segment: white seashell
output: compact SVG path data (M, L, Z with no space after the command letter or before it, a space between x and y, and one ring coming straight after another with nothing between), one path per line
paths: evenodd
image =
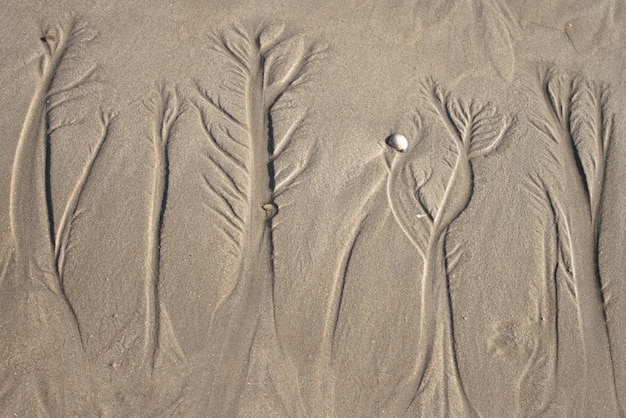
M389 136L386 140L386 144L390 147L401 153L406 151L408 148L408 142L407 138L403 135L398 133L396 133Z

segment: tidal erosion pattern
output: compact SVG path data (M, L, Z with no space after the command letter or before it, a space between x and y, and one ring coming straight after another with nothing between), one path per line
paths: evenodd
M563 371L559 363L559 333L563 331L559 324L559 314L561 305L573 304L581 353L584 362L580 378L585 384L578 382L578 395L584 402L585 415L594 415L599 410L616 417L619 410L615 389L611 350L604 306L610 301L608 292L604 293L598 260L602 196L607 168L607 160L613 133L614 115L608 111L608 87L581 77L572 77L556 68L540 69L535 79L535 91L531 93L532 124L542 135L540 151L545 174L532 174L527 181L527 189L533 203L536 217L546 223L541 232L545 254L545 279L538 305L538 316L547 320L542 322L531 358L522 378L519 404L523 411L549 410L554 403L549 398L573 383L563 378ZM545 388L540 392L533 392L529 386Z
M96 163L100 164L116 113L100 111L97 135L63 205L52 206L59 199L51 186L51 139L74 121L63 110L87 84L95 83L96 66L87 68L71 82L57 77L73 47L88 45L92 37L86 27L73 21L42 32L37 40L41 49L37 80L17 143L10 180L9 217L12 256L6 257L0 284L9 293L22 322L9 333L3 328L8 368L0 372L0 409L35 416L89 415L116 416L189 414L235 416L243 410L251 376L262 376L264 395L283 416L334 416L342 396L335 386L335 335L342 313L345 278L375 195L371 190L344 232L346 244L331 274L333 283L325 300L318 356L306 367L295 364L281 339L276 317L275 228L288 204L281 207L282 197L306 179L316 155L315 143L298 145L298 131L306 121L307 109L294 105L291 93L309 80L311 63L322 55L322 48L290 34L281 25L258 27L237 25L210 38L225 71L209 76L222 80L222 91L205 87L205 79L194 80L189 90L162 83L143 100L149 115L148 140L152 151L147 176L149 187L145 221L145 265L136 279L140 285L139 322L107 337L111 343L102 350L93 350L63 284L70 250L81 243L72 241L72 225L87 208L81 206ZM524 185L536 225L541 281L532 291L537 305L530 322L527 360L519 373L517 402L519 415L570 414L619 416L605 311L606 300L598 261L602 194L614 124L606 85L551 69L541 69L528 96L531 110L529 133L539 137L543 171L529 174ZM446 246L450 227L469 206L474 189L474 160L493 154L519 123L493 104L457 98L429 78L419 87L423 97L407 152L383 151L380 181L394 220L423 262L414 297L420 312L406 333L418 336L416 345L408 347L410 361L393 390L373 414L393 416L480 416L467 394L458 362L449 274L458 265L463 249ZM202 184L208 217L215 221L233 267L214 294L211 319L205 328L210 341L202 364L191 367L160 297L164 224L170 184L170 148L187 109L200 124L205 166L211 167ZM561 356L564 333L575 334L580 373L573 381ZM433 128L443 140L435 154L441 160L422 167L417 157ZM575 312L576 330L564 330L563 312ZM431 120L431 129L421 129L426 116ZM63 207L58 219L53 207Z
M217 175L205 179L205 190L212 197L208 207L221 223L221 231L227 241L236 264L233 286L217 300L208 333L214 343L211 370L213 382L207 406L219 416L232 416L236 414L241 391L245 388L251 351L258 337L266 340L258 343L271 358L268 368L279 402L290 416L303 416L305 412L298 388L297 372L283 349L276 329L274 298L275 275L273 261L273 222L280 209L275 202L284 192L297 185L307 167L313 147L293 164L281 164L281 159L289 154L294 134L303 120L303 116L297 117L282 135L276 135L273 117L286 105L283 96L307 80L307 67L321 50L314 45L305 43L301 38L285 36L282 26L253 29L237 26L231 31L214 36L215 48L226 61L228 70L226 81L231 101L222 101L218 93L206 92L199 80L196 84L197 95L192 99L209 147L205 155Z
M125 415L134 411L162 414L172 410L180 402L186 362L173 334L165 309L159 305L157 288L159 273L160 233L167 183L167 149L171 127L178 116L177 97L163 90L157 91L157 99L148 101L147 107L155 114L155 126L151 139L155 149L153 200L149 215L146 260L144 333L142 337L111 336L112 344L109 350L97 353L89 352L87 338L81 331L81 322L65 292L64 275L67 256L73 246L71 234L73 222L85 211L80 208L82 196L107 137L114 113L100 111L99 134L70 193L59 221L55 221L50 174L51 142L56 132L79 121L70 118L58 117L53 113L79 97L78 91L93 80L96 67L91 67L76 80L61 84L55 77L65 58L79 42L89 42L93 37L85 26L72 19L53 30L45 30L40 40L39 78L17 143L10 185L10 225L13 248L13 285L22 292L27 301L24 314L25 323L20 325L26 334L27 347L18 347L9 357L32 352L35 357L16 362L9 379L3 379L3 405L28 414L42 414L46 416L83 415L97 410L101 414ZM119 347L122 352L115 360L103 360ZM115 388L103 386L104 380L115 381L119 386ZM156 383L164 373L169 375L168 384ZM29 364L45 365L44 370L30 369ZM55 367L67 368L67 375L56 373ZM58 382L50 381L50 376L57 376ZM146 394L153 395L156 399L146 399ZM122 372L127 374L121 381L119 377ZM160 356L162 346L167 354Z
M421 88L426 102L437 116L444 131L448 149L441 152L447 177L433 176L429 167L421 168L410 158L412 153L385 152L384 156L388 172L387 185L387 197L394 216L424 262L420 286L420 316L417 328L419 338L408 374L400 379L394 394L385 410L392 415L409 411L420 416L476 416L477 414L468 399L463 386L456 359L452 312L447 271L454 268L456 254L447 254L445 242L450 225L468 205L472 194L473 182L472 160L489 154L495 150L506 135L513 122L511 117L500 115L492 105L468 100L459 100L443 89L434 80L428 79ZM421 117L417 117L416 124L419 129Z

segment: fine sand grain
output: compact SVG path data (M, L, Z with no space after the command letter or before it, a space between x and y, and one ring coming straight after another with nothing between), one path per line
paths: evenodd
M0 322L0 416L43 417L170 417L620 417L626 413L626 210L626 122L624 89L626 6L623 1L408 1L132 2L115 1L91 5L71 0L56 4L8 2L1 17L0 112Z

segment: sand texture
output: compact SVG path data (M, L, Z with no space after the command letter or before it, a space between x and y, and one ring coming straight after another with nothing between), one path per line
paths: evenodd
M626 87L626 3L619 0L454 0L218 2L195 1L8 2L1 7L0 90L0 417L621 417L626 411Z

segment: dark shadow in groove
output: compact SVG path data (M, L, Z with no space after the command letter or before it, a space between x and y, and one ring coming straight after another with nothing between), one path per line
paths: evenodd
M159 211L158 236L159 244L159 248L161 245L162 235L162 231L164 223L164 218L167 206L168 195L169 183L170 167L169 158L169 153L166 149L164 161L165 170L163 194L163 198L161 202L161 206ZM168 147L168 145L165 146Z
M572 152L577 170L577 172L580 177L583 189L587 200L590 200L591 193L588 181L589 181L589 177L585 171L580 155L580 153L573 137L568 138L571 142ZM570 122L568 120L568 130L571 132Z
M275 146L274 132L273 119L271 115L271 110L275 102L270 106L270 114L268 118L268 139L267 150L269 155L272 156L274 152ZM269 185L268 185L271 192L273 194L275 189L276 183L275 175L276 173L275 167L275 163L271 158L268 163Z
M270 156L273 156L275 149L275 139L273 121L272 111L274 107L282 97L289 89L288 86L284 91L280 92L273 101L268 107L269 111L268 119L268 139L267 150ZM268 164L269 182L269 187L272 194L274 193L275 188L276 184L275 173L275 162L271 158Z
M276 102L275 100L269 107L269 114L267 118L268 129L267 148L268 155L270 156L267 166L269 178L269 182L268 186L270 191L270 195L273 195L275 190L276 182L275 175L276 177L275 162L271 157L273 156L275 145L273 119L271 114L272 108ZM275 205L275 212L267 221L267 226L264 231L268 234L269 251L270 257L269 261L272 274L271 279L272 314L276 325L276 313L275 290L275 262L274 258L275 250L275 246L273 232L272 218L278 214L279 209L277 205Z
M162 245L162 234L165 214L167 206L169 183L170 168L169 155L169 143L165 145L164 162L165 169L162 200L160 205L159 214L157 235L158 243L158 271L153 290L155 294L154 315L156 330L157 330L156 343L153 354L153 362L152 366L154 370L154 359L157 350L159 350L161 342L159 339L159 334L161 326L160 280L161 276L160 270L162 261L161 259Z
M274 137L274 123L272 115L272 111L274 107L289 88L287 87L285 90L280 92L276 97L272 103L268 106L269 112L267 119L267 151L271 157L274 155L274 151L276 147L276 141ZM270 190L274 195L274 189L276 186L276 170L274 166L274 160L270 158L270 161L267 165L267 169L269 173L270 177Z
M53 246L56 245L55 234L55 228L53 207L51 177L51 146L50 135L46 134L45 145L45 181L45 198L47 209L48 224L50 240ZM46 122L46 131L48 127Z

